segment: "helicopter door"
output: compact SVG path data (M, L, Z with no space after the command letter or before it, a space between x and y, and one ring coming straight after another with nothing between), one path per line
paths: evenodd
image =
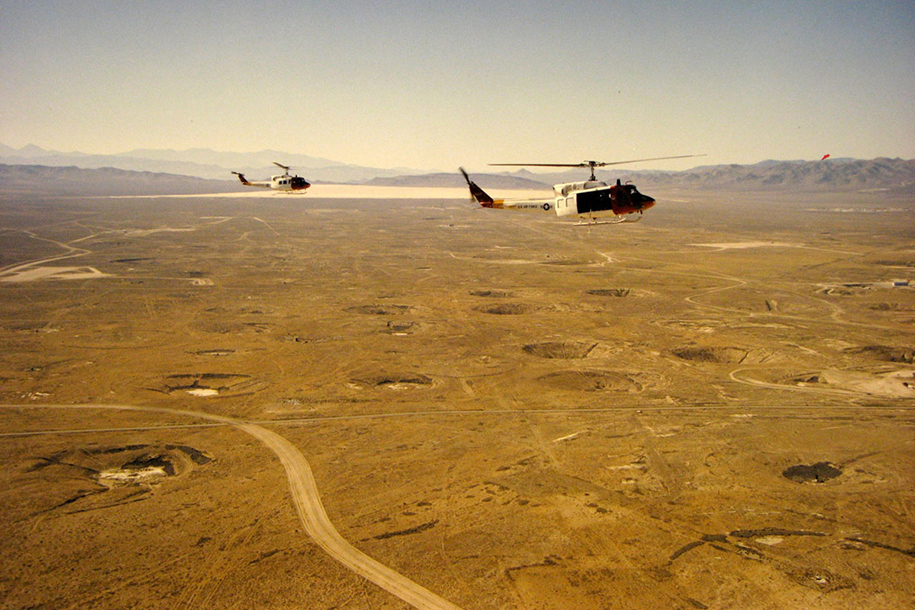
M576 193L577 209L577 214L590 214L594 212L600 212L614 209L612 208L611 195L609 187L602 189L597 189L589 191L583 191Z

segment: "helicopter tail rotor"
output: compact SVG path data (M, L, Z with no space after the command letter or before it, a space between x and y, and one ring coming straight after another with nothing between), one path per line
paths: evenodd
M493 207L494 202L493 198L480 188L476 183L472 181L462 166L459 170L463 176L468 185L472 198L483 207Z

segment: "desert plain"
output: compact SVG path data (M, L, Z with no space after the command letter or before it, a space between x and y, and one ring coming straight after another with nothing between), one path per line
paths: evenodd
M320 197L320 188L305 196L3 199L0 209L0 608L411 608L517 609L898 608L915 606L915 287L915 199L883 192L825 193L662 190L645 188L659 202L639 224L581 227L544 214L479 209L465 199ZM348 563L346 545L388 570L391 586L379 585ZM322 510L342 541L327 532Z

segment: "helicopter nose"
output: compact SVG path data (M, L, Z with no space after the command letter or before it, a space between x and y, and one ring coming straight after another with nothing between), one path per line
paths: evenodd
M654 206L656 202L653 198L644 195L644 199L642 203L642 210L650 208Z

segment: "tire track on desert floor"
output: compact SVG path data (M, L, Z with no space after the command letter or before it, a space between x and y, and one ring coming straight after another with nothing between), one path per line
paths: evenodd
M331 522L323 506L311 468L301 452L287 439L256 424L244 422L218 415L186 410L123 405L84 404L80 405L1 405L6 408L92 409L151 412L205 419L238 428L266 445L280 460L286 472L294 505L305 530L323 550L343 565L419 610L460 610L459 606L455 605L367 555L353 546L341 536Z

